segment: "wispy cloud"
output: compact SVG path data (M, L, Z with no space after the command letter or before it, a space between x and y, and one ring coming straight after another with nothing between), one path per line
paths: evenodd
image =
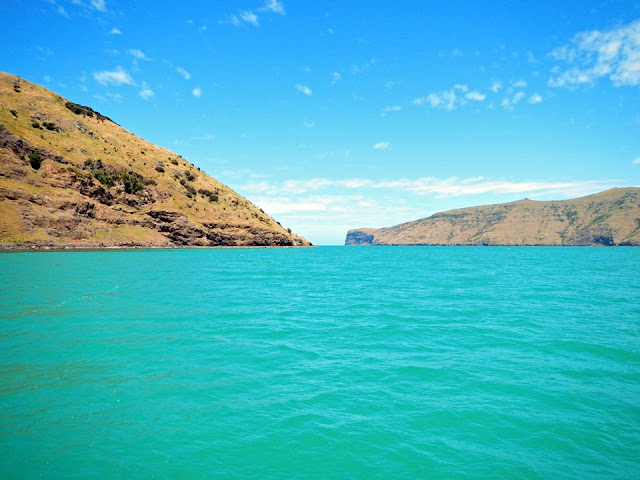
M259 9L259 11L269 11L282 15L286 15L286 12L283 4L277 0L267 0L264 6Z
M94 9L101 12L106 12L107 10L106 4L105 0L91 0L87 2L80 0L72 0L73 4L88 8Z
M366 72L377 63L377 59L376 58L372 58L367 61L363 63L359 64L356 64L352 65L351 70L351 74L353 75L357 75Z
M70 17L70 16L66 11L63 6L59 5L57 5L57 10L56 8L57 13L58 13L65 18L69 19Z
M315 127L315 122L311 121L306 121L302 124L307 128L311 128Z
M392 112L396 112L401 111L403 107L399 105L387 105L383 110L381 114L383 117Z
M179 74L183 76L185 80L189 80L191 77L190 73L185 69L182 67L177 67L176 70Z
M253 11L249 10L245 10L240 13L240 18L245 22L254 26L258 26L259 24L259 19L258 17Z
M150 89L146 83L143 83L142 88L139 92L139 94L143 99L148 100L149 100L155 96L154 92Z
M120 35L122 33L119 29L115 28L111 28L113 29L109 32L112 35Z
M447 110L454 110L461 102L464 103L464 99L459 99L454 89L450 90L427 94L427 96L415 98L411 101L414 105L419 106L429 105L434 108L441 108Z
M114 86L129 85L135 85L135 83L131 76L121 67L119 65L115 70L107 71L96 72L92 75L96 81L102 85L110 85Z
M511 85L515 88L524 88L527 86L527 82L524 80L520 80L516 81L513 81Z
M528 100L528 103L533 104L537 104L542 102L542 96L537 93L535 93L531 95Z
M461 57L463 56L463 52L459 49L455 48L457 49L452 50L451 55L455 57Z
M635 158L632 162L631 161L632 165L640 165L640 157Z
M128 52L131 56L138 60L150 61L151 59L146 56L141 50L137 49L132 49L128 50Z
M332 75L332 80L331 85L335 85L338 81L342 80L342 77L340 73L338 72L333 72Z
M515 181L491 179L480 176L466 178L454 177L444 178L426 177L415 179L377 180L361 178L331 180L326 178L315 178L307 180L288 180L277 183L271 183L267 181L254 182L241 186L241 189L248 192L271 195L285 194L292 195L299 195L331 188L338 188L350 190L371 189L387 189L414 193L420 195L432 195L438 198L454 197L468 195L491 194L515 194L535 196L548 195L555 195L567 197L591 193L618 185L619 181L607 180L583 181Z
M387 141L380 141L382 142L378 142L373 145L373 148L377 150L387 150L391 149L391 143Z
M91 0L91 4L96 10L104 12L106 11L106 5L105 0Z
M297 91L298 91L308 96L312 96L313 94L312 90L307 86L305 85L297 84L295 87Z
M486 95L476 91L472 91L465 94L465 98L472 101L480 102L485 100L486 99Z
M490 87L490 90L494 93L495 93L499 92L502 87L502 83L498 81L493 81Z
M570 44L557 48L550 53L551 57L566 64L565 69L557 66L552 70L552 75L548 82L551 87L571 87L594 84L598 79L607 77L615 87L640 85L640 19L629 24L604 31L595 30L580 32L573 37Z
M506 110L510 111L514 109L514 106L518 104L526 95L523 91L519 91L513 95L508 97L503 98L501 102L501 106Z
M197 87L192 90L192 95L196 97L201 97L203 92L202 93L202 89L199 87Z

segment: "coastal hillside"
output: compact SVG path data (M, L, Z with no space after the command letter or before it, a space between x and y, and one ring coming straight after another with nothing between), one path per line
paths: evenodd
M76 104L42 87L10 74L0 73L0 248L66 248L208 246L310 246L309 241L292 233L246 199L200 170L179 155L137 137L91 108Z
M508 203L459 209L438 213L426 218L386 228L377 229L367 228L348 230L345 245L568 245L640 246L640 188L615 188L603 192L575 199L559 201L535 201L526 199Z

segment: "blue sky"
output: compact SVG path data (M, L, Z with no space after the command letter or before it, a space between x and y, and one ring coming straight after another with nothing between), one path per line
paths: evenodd
M528 198L541 200L571 198L613 187L640 185L640 1L437 2L391 1L368 2L260 0L216 1L4 0L0 22L0 69L41 84L78 103L91 106L139 136L173 150L251 200L288 227L317 244L342 244L347 228L389 226L448 209Z

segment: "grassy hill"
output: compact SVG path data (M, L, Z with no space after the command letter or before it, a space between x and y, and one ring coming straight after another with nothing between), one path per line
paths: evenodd
M308 240L291 233L257 207L180 156L137 137L91 108L75 104L48 90L10 74L0 73L0 248L53 247L115 247L134 246L157 247L186 246L310 246Z
M534 201L526 199L514 202L453 210L435 214L429 217L387 228L375 229L367 228L348 230L345 245L604 245L608 246L619 245L640 246L640 188L615 188L594 195L563 201Z

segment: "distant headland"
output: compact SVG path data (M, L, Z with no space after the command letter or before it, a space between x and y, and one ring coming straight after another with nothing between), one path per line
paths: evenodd
M640 188L629 187L611 189L595 194L575 199L558 201L536 201L525 199L508 203L451 210L414 221L386 228L363 228L348 230L345 245L517 245L582 246L640 246Z

